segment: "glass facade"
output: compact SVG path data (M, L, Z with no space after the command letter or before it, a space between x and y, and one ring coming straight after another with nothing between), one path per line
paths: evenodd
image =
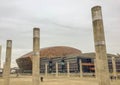
M69 67L70 73L79 73L80 71L80 65L81 67L80 63L80 59L82 63L82 69L84 73L93 73L95 72L94 63L94 58L91 58L87 57L89 58L82 56L63 56L65 57L61 57L47 58L48 57L44 58L40 58L40 71L41 73L45 73L45 64L49 65L47 67L48 73L55 73L56 71L56 61L58 64L58 72L61 73L67 73L67 62L69 62ZM20 71L25 73L30 72L32 72L32 63L31 58L27 57L26 58L22 58L17 60L17 62L20 68ZM115 58L116 66L116 70L118 74L120 71L120 58ZM109 57L108 60L108 65L110 74L111 73L113 72L112 60L111 59L113 58Z

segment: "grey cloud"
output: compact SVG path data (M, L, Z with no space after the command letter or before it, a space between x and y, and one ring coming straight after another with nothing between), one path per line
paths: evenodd
M3 46L4 50L5 49L6 39L9 39L8 38L13 40L13 49L14 49L13 53L14 59L11 61L14 61L16 57L21 55L27 52L32 48L32 31L35 26L39 27L41 32L41 47L45 47L57 45L65 45L75 47L82 50L83 52L94 51L93 31L91 15L91 7L95 6L96 5L100 5L102 6L104 25L108 52L114 53L115 52L119 52L118 47L120 47L119 40L115 38L118 37L120 31L119 29L120 25L119 27L120 18L119 20L120 14L119 10L120 8L120 1L106 0L85 0L83 1L77 0L33 0L7 0L3 0L0 4L0 42ZM29 50L28 51L24 51L27 50ZM21 50L16 50L19 49Z

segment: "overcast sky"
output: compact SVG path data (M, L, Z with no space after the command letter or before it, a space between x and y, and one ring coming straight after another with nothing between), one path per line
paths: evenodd
M102 6L102 9L103 17L105 34L107 50L108 53L114 53L112 54L120 53L120 38L119 40L120 34L120 1L118 0L0 0L0 43L2 46L2 63L4 62L6 47L6 40L10 39L11 40L13 41L12 60L12 66L16 66L15 60L24 54L32 50L33 27L39 27L40 29L40 41L40 48L48 47L53 46L68 46L73 47L79 49L84 53L89 52L94 52L93 30L92 23L91 12L91 8L94 6L98 5Z

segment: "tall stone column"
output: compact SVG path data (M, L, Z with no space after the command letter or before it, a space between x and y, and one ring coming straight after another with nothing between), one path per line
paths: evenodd
M48 66L47 62L45 65L45 76L47 76L48 70L47 66Z
M104 33L104 29L103 25L102 14L101 8L100 6L96 6L91 9L92 11L93 28L94 34L94 40L95 46L96 56L97 70L97 75L99 83L99 85L111 85L110 82L109 74L108 63L107 55L106 50L105 40Z
M80 58L80 77L83 78L83 73L82 64L82 60Z
M40 32L39 28L34 28L33 31L33 51L32 64L32 77L33 85L40 85L40 56L39 52L40 50L39 51L40 47L40 41L39 43L40 39L39 35L40 37Z
M3 72L4 84L5 85L10 85L10 71L11 59L12 45L12 40L7 40L7 42L6 46L7 44L6 49L6 55L4 68Z
M56 77L58 77L58 63L56 61Z
M1 67L1 56L2 46L0 44L0 69Z
M116 68L116 61L114 57L112 57L112 62L113 72L113 76L117 77Z
M69 61L67 63L67 76L70 77L70 72Z

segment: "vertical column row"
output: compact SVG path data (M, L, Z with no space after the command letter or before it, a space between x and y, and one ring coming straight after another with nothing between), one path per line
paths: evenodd
M10 71L11 59L12 45L12 40L7 40L6 49L6 55L4 68L3 72L4 84L5 85L10 85Z
M40 47L40 37L39 39L40 33L38 32L40 32L39 28L34 28L33 31L33 51L32 64L32 77L33 85L39 85L40 83L40 55L39 53L40 49L39 51Z
M101 8L100 6L96 6L91 9L92 11L92 18L93 22L92 20L93 24L93 28L94 38L95 47L96 55L97 70L96 68L97 72L97 76L99 83L99 85L110 85L109 71L108 66L108 61L106 51L105 39L104 34L104 29L103 25L102 14Z

